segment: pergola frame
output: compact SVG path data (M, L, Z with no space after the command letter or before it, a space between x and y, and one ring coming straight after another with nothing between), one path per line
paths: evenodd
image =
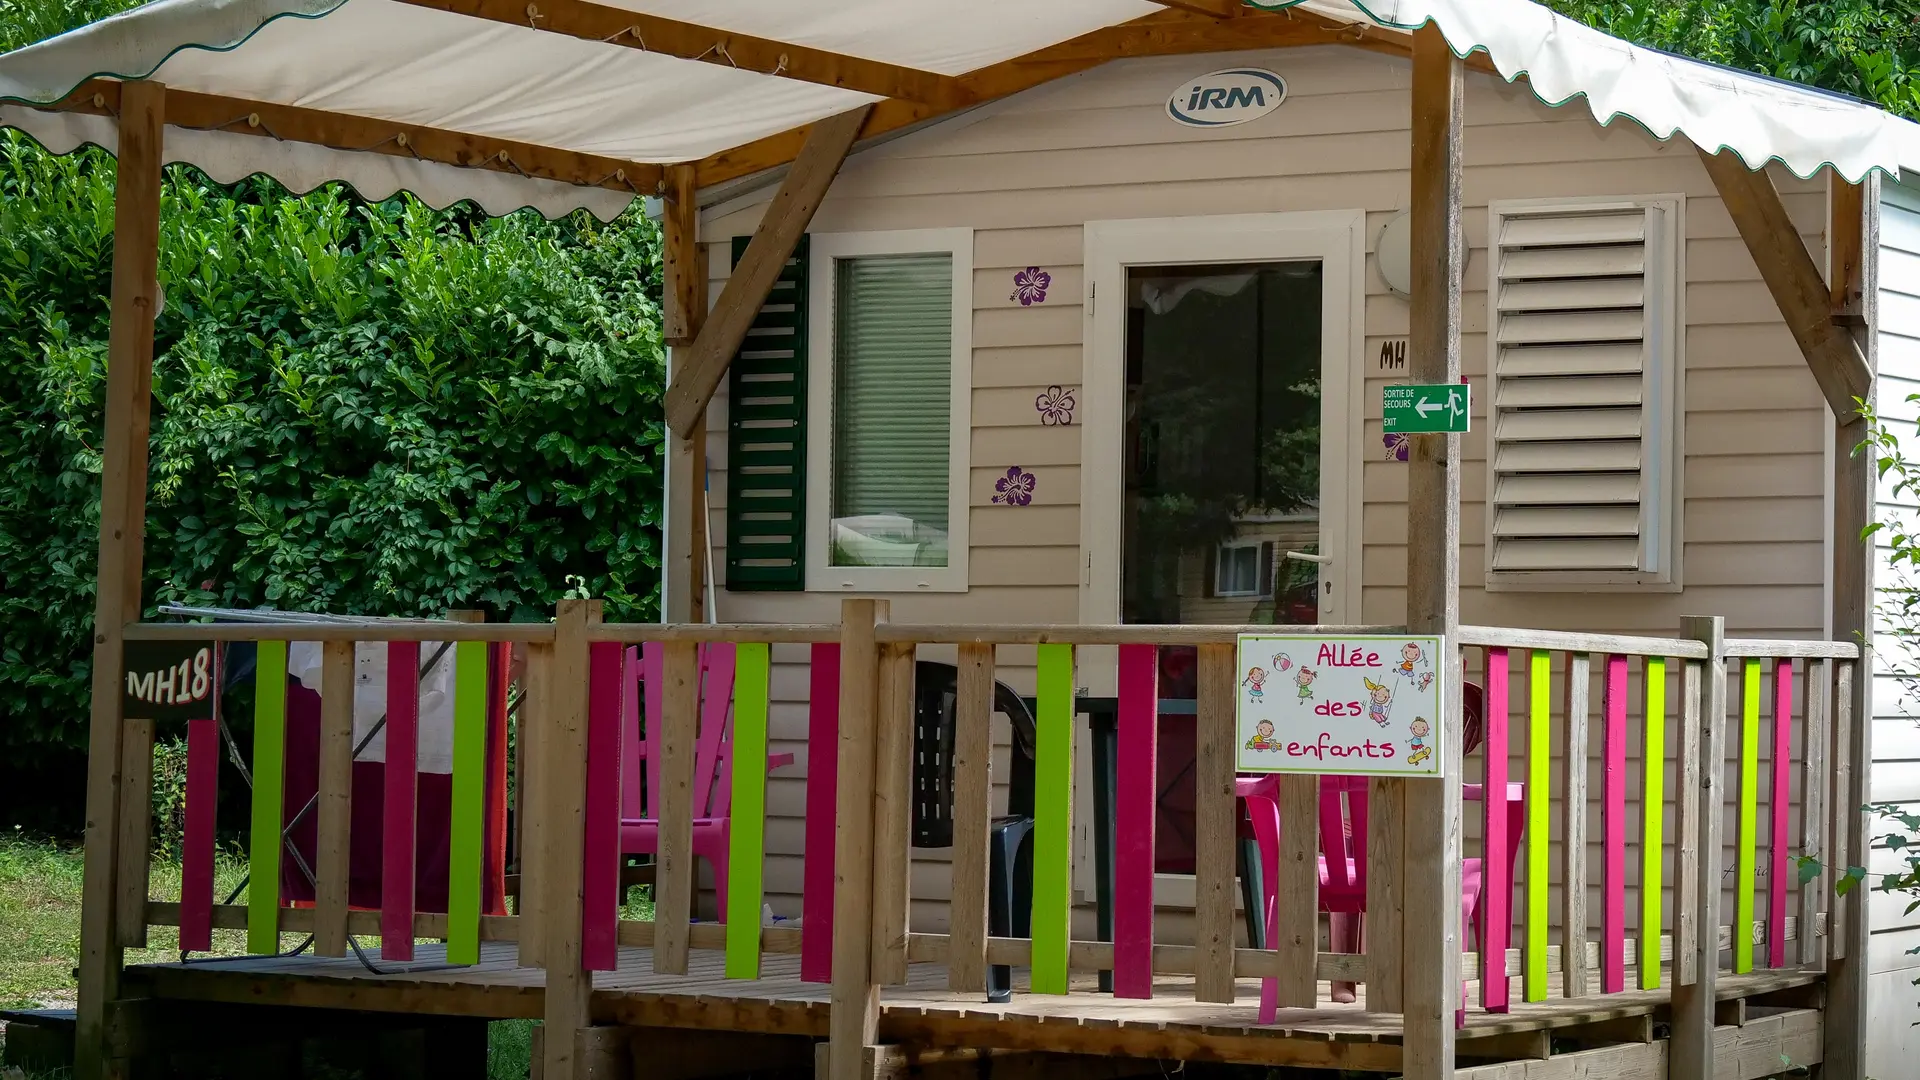
M1460 372L1462 111L1464 69L1492 70L1484 55L1461 61L1431 24L1410 36L1328 20L1305 12L1252 12L1232 0L1160 0L1168 10L954 78L623 11L580 0L407 0L423 7L761 70L769 75L884 94L878 103L682 165L643 164L357 116L168 89L156 82L93 80L47 109L113 115L118 125L118 173L90 741L78 1045L82 1078L104 1077L116 1031L121 952L129 938L116 913L142 899L121 880L121 803L135 787L119 705L124 627L139 620L164 126L214 129L664 196L667 282L664 329L677 354L669 398L669 622L700 619L706 515L701 504L705 409L752 317L850 152L866 141L1120 58L1339 43L1413 58L1410 374L1427 382L1457 381ZM1875 480L1858 403L1872 395L1874 181L1833 183L1831 266L1824 281L1765 173L1703 151L1703 161L1835 416L1834 633L1866 642L1872 598L1870 550L1858 538L1870 520ZM1445 782L1375 780L1374 873L1369 882L1369 1007L1404 1013L1407 1076L1451 1077L1459 978L1460 791L1456 769ZM1459 627L1460 436L1414 436L1409 466L1408 628L1417 633L1453 634ZM1863 1068L1867 952L1864 889L1836 902L1831 930L1824 1075L1854 1080ZM780 166L791 166L745 257L709 314L697 205L700 189ZM839 1080L859 1078L878 1020L874 960L866 934L847 933L834 950L832 1073ZM1702 934L1694 982L1674 988L1674 1075L1713 1076L1713 934ZM585 1023L588 986L564 912L577 912L578 896L528 946L548 959L550 1030L566 1032ZM1855 729L1846 755L1856 789L1870 764L1867 678L1852 684ZM874 686L873 672L847 660L843 724L871 724L876 703L850 688ZM1865 852L1866 816L1836 812L1830 857ZM577 1076L572 1039L545 1039L547 1077ZM1458 754L1459 702L1450 702L1443 745ZM1718 863L1701 859L1698 888L1718 896ZM535 673L573 686L580 672L550 672L536 649ZM1702 851L1718 852L1718 822L1701 821ZM841 890L851 928L867 890ZM842 808L868 786L842 786Z

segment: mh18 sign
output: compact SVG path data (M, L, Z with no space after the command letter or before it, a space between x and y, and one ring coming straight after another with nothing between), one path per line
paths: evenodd
M159 720L187 720L211 717L212 700L217 690L217 667L213 642L126 642L124 649L125 685L122 710L123 717Z

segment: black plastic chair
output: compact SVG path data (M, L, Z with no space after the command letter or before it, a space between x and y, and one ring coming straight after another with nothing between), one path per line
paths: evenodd
M1034 758L1036 719L1026 703L1010 688L996 681L993 707L1010 718L1013 732L1012 770L1009 779L1008 815L994 818L990 824L988 922L990 936L1023 937L1030 933L1033 885L1031 839L1034 826L1035 779ZM918 660L915 673L912 785L912 846L922 848L951 847L953 838L954 751L958 669L950 664ZM987 972L988 1001L1000 1003L1011 999L1011 969L1005 965L992 965Z

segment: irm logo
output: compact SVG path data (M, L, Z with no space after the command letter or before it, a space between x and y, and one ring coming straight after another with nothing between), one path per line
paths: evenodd
M1221 127L1245 123L1267 115L1283 103L1286 93L1286 84L1278 74L1261 69L1229 69L1208 74L1183 84L1170 95L1167 105L1168 116L1177 122L1195 127Z

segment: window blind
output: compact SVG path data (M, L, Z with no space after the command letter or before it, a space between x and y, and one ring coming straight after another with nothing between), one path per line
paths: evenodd
M835 298L831 562L841 566L947 566L950 493L953 268L949 253L853 257L836 261Z

